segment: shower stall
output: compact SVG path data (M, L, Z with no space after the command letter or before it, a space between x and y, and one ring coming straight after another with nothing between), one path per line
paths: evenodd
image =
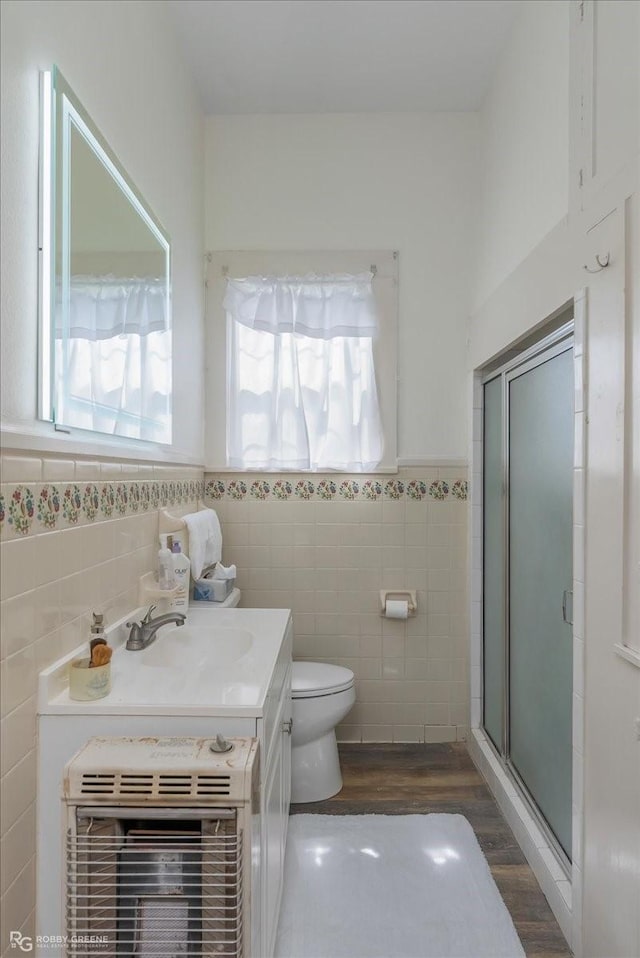
M554 333L483 375L483 513L482 726L504 769L528 805L566 869L571 863L572 812L572 601L574 422L573 322L566 322Z

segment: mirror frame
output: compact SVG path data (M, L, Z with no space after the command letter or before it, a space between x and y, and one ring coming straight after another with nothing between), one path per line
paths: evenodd
M165 251L166 261L166 302L170 328L173 336L172 297L172 255L170 237L67 82L55 64L50 71L41 71L40 79L39 223L38 368L38 418L53 423L56 431L103 437L118 443L142 443L146 445L170 445L172 441L172 416L169 424L167 440L150 440L101 432L68 425L56 418L57 384L60 371L55 369L55 329L56 265L58 245L62 245L69 228L69 209L64 210L64 203L70 204L70 183L64 175L63 146L58 140L60 132L69 143L71 122L75 125L126 198ZM62 247L62 273L69 272L69 250ZM62 216L62 237L59 237L59 216Z

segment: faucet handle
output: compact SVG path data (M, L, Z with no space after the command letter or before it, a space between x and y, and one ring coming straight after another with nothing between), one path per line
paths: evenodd
M147 624L151 621L152 617L152 613L156 610L156 605L151 604L143 619L141 624Z
M147 611L145 615L140 622L126 621L126 628L133 628L131 627L139 628L150 623L152 614L156 607L155 605L151 605Z

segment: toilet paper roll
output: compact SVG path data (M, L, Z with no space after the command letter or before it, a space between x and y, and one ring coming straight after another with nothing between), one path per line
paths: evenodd
M385 604L385 617L395 619L408 619L408 602L401 600L387 600Z

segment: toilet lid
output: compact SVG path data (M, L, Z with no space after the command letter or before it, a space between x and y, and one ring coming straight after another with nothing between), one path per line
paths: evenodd
M323 663L294 661L292 668L292 697L298 699L336 693L351 688L354 681L354 673L349 669L339 666Z

